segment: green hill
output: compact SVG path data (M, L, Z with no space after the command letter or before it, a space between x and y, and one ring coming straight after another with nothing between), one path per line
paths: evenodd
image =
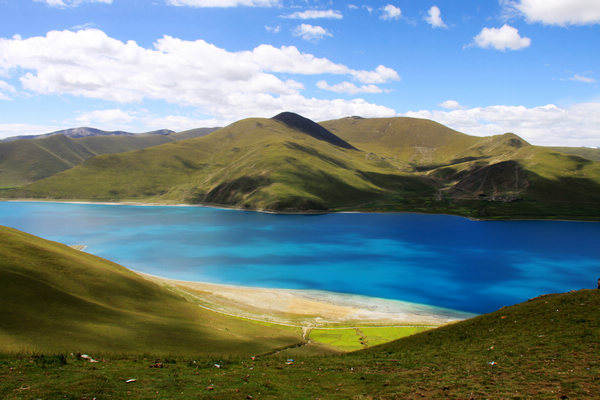
M198 307L177 294L155 284L120 266L92 255L78 251L64 245L44 240L10 228L0 226L0 353L77 352L108 355L122 354L213 355L246 355L260 353L300 342L302 333L221 315Z
M291 113L284 113L272 119L245 119L202 137L121 154L97 156L77 167L27 186L21 190L4 192L9 197L104 201L141 201L216 204L243 208L279 211L321 211L325 210L406 211L450 213L479 218L545 218L600 219L600 163L544 147L533 146L511 133L489 137L475 137L460 133L432 121L410 118L365 119L353 117L318 124Z
M124 132L107 132L85 128L77 128L56 133L0 142L0 188L18 187L50 176L73 167L96 155L118 153L136 150L193 137L202 136L215 129L206 128L177 133L168 131L160 131L138 134L132 134Z
M568 293L547 295L485 315L415 335L389 343L345 355L316 356L292 350L254 360L226 357L218 359L192 355L158 359L153 353L114 357L94 365L69 356L42 354L0 357L0 396L7 399L64 398L142 398L279 399L283 398L304 399L322 398L333 399L509 399L594 399L600 390L600 290L580 290Z
M571 154L594 161L600 161L600 148L578 147L551 147L551 149L567 154Z

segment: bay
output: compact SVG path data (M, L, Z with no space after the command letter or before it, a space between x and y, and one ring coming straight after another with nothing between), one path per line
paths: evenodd
M353 213L310 215L280 215L205 207L149 206L31 202L0 202L0 223L48 239L71 245L86 245L86 251L138 271L174 279L273 288L314 289L400 300L477 313L485 313L544 294L594 287L600 274L600 223L560 221L474 221L456 216L401 213L381 214Z

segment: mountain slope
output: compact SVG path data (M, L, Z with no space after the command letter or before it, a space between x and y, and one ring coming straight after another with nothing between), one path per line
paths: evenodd
M85 198L95 200L125 200L184 201L190 203L215 203L251 208L278 210L321 210L360 203L365 204L391 196L402 196L405 192L417 197L421 194L431 196L433 192L430 179L396 174L395 169L386 163L365 159L364 154L317 139L282 122L271 119L246 119L238 122L204 137L155 147L125 154L95 157L78 167L29 186L21 194L25 196L46 196L54 198Z
M18 140L6 143L0 143L0 187L11 187L18 186L41 179L70 168L93 156L93 152L86 148L77 144L73 140L61 135L36 140Z
M555 150L562 153L575 155L594 161L600 161L600 148L578 147L551 147L551 149Z
M283 112L273 117L272 119L282 122L288 126L299 131L307 134L312 137L346 149L355 149L354 147L338 137L320 125L312 121L297 114L289 112Z
M251 354L299 342L299 337L290 331L264 326L201 309L177 295L116 264L57 243L44 240L10 228L0 226L0 352L69 352L182 354Z
M287 398L370 399L595 399L600 391L600 358L600 290L580 290L568 293L547 295L485 315L350 354L327 356L315 356L293 349L268 357L227 362L225 369L215 369L213 360L200 358L193 362L184 357L167 360L163 369L147 368L155 362L155 357L115 358L92 366L68 357L65 365L60 365L56 357L3 357L0 372L0 396L8 398L56 398L60 397L89 398L100 395L106 398L154 398L159 394L161 398L237 399L243 398L280 399ZM131 377L137 378L135 383L127 385L124 381Z
M207 128L178 133L165 130L139 134L133 134L126 132L107 132L89 128L76 128L54 133L16 140L0 142L0 188L7 187L18 187L55 174L73 167L96 155L118 153L141 149L188 138L201 136L215 129Z
M474 137L457 132L432 121L410 118L361 119L356 117L324 122L322 130L313 122L291 113L283 113L271 119L246 119L202 137L117 155L95 157L78 167L37 182L18 191L5 192L6 196L104 201L149 201L217 204L244 208L280 211L327 210L406 211L450 213L479 218L552 218L600 219L600 163L546 148L531 145L516 135L509 133L488 137Z
M450 202L450 208L463 209L462 214L477 217L551 217L564 216L568 218L581 217L596 219L600 216L600 175L600 164L574 155L569 155L550 148L531 145L515 134L509 133L488 137L473 137L452 130L432 121L410 118L396 118L366 119L352 117L321 123L356 147L384 156L385 160L404 172L430 177L438 183L438 198Z

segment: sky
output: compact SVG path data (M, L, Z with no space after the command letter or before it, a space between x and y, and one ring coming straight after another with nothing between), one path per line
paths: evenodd
M483 136L513 132L535 145L600 147L600 0L413 0L379 1L264 0L0 0L0 137L45 133L78 126L141 132L164 128L179 131L193 128L221 126L249 117L271 117L283 111L292 111L317 121L353 116L372 117L408 116L431 119L470 135Z

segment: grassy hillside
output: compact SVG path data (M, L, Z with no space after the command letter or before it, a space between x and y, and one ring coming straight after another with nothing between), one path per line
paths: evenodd
M279 211L331 210L406 211L449 213L478 218L545 218L600 219L600 163L544 147L533 146L511 133L489 137L474 137L457 132L432 121L410 118L361 119L356 117L324 122L321 126L294 114L285 113L272 119L246 119L202 137L121 154L95 157L77 167L30 185L19 191L5 192L5 196L17 197L103 201L142 201L200 203Z
M434 192L431 179L397 174L395 169L387 163L367 158L363 152L344 148L314 138L279 121L270 119L246 119L238 122L204 137L118 155L95 157L79 167L31 185L22 192L23 196L104 200L129 200L182 201L190 203L215 203L250 208L278 210L319 210L377 202L388 197L400 197L411 192L410 202L422 194L428 197Z
M596 161L600 161L600 148L578 147L551 147L552 149L562 153L575 155L589 160Z
M18 186L41 179L70 168L93 156L92 152L81 146L76 145L72 139L60 135L37 140L22 139L11 142L0 143L0 188L13 187Z
M113 399L126 398L295 399L443 399L594 399L600 391L600 290L581 290L569 293L544 296L482 316L372 348L344 355L320 356L299 353L293 350L257 359L163 358L136 356L106 360L98 364L90 364L68 356L0 357L0 396L7 399L64 398L96 398ZM162 368L151 368L158 361L162 363Z
M110 135L106 132L79 137L76 133L71 132L72 138L62 134L53 134L49 136L0 142L0 188L18 187L50 176L73 167L96 155L118 153L141 149L162 144L204 135L213 130L212 128L203 128L190 131L166 134L162 131L140 134L130 134ZM74 130L66 130L67 133Z
M509 133L488 137L473 137L452 130L433 121L411 118L395 118L367 119L352 117L321 123L327 128L358 148L369 151L371 156L382 155L385 160L404 172L433 179L437 184L438 191L436 197L441 201L432 205L433 210L442 211L480 218L571 218L600 219L600 164L573 154L567 154L550 148L531 145L515 134Z
M77 352L113 356L117 354L219 355L254 354L297 343L302 340L300 331L264 325L215 313L199 308L179 295L153 283L126 269L113 263L57 243L44 240L10 228L0 226L0 353Z

